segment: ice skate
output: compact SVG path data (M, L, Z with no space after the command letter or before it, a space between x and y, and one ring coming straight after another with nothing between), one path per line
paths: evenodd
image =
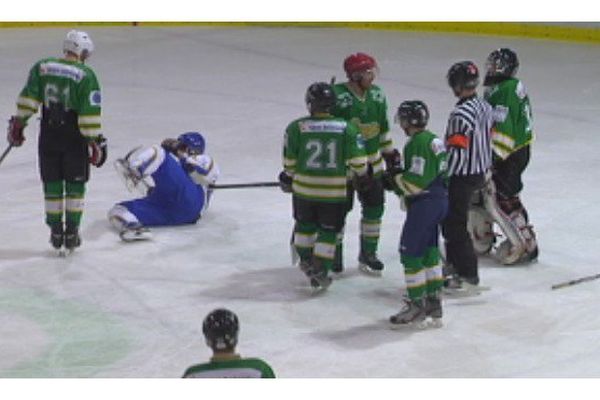
M64 237L64 246L68 253L72 253L75 249L81 245L81 238L78 231L78 227L67 225Z
M447 277L444 282L444 286L441 292L450 297L466 297L475 296L481 294L482 292L490 290L490 288L485 286L479 285L479 278L465 278L461 277L456 274L454 274Z
M125 242L130 242L148 240L152 239L152 235L149 229L145 227L138 223L133 223L126 225L123 229L119 234L120 238Z
M437 328L442 327L442 319L443 313L442 309L441 298L439 294L430 294L425 299L425 313L429 320L431 326Z
M320 292L326 290L330 286L332 282L332 278L328 276L327 272L322 266L319 262L314 261L310 263L301 260L300 267L309 279L310 284L315 292Z
M64 235L62 223L57 223L59 224L52 224L51 228L50 242L54 249L60 250L64 243Z
M404 306L399 313L393 315L389 318L392 328L409 327L416 327L420 329L427 327L426 319L427 317L424 299L418 300L404 299Z
M359 263L359 270L367 274L374 276L381 276L384 265L377 257L376 253L369 253L361 252L358 259Z

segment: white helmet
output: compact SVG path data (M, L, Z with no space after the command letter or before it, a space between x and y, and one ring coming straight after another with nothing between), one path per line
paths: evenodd
M89 57L94 50L94 45L90 37L86 32L74 30L68 32L66 37L63 43L63 52L70 52L76 54L82 61Z

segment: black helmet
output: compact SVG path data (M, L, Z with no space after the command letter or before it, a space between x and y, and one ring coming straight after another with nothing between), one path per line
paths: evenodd
M307 106L311 113L320 112L328 113L331 112L336 102L336 97L333 88L330 84L323 82L318 82L310 85L307 90L305 98Z
M427 124L429 119L429 112L427 107L425 103L419 100L411 100L402 102L398 108L396 116L396 120L399 124L403 121L407 121L409 125L420 128L424 128Z
M203 323L203 331L207 345L215 351L229 350L233 350L237 343L239 328L239 322L237 316L232 312L226 309L216 309L206 316Z
M492 51L487 59L486 66L486 74L484 82L484 86L489 86L500 82L514 76L518 70L519 62L516 53L510 49L506 48L502 48Z
M465 89L475 89L479 82L479 74L477 66L471 61L464 61L453 64L447 74L447 80L450 87L456 92Z

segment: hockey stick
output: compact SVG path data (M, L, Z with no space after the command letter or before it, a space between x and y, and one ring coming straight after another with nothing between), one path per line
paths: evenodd
M0 157L0 164L1 164L10 151L14 146L11 144L9 144L9 145L5 150Z
M581 283L591 281L600 278L600 274L596 274L577 279L564 282L558 284L552 285L551 289L554 290L566 287L575 285Z
M269 187L279 187L279 182L255 182L253 183L228 184L221 184L223 185L215 184L209 185L209 188L214 189L225 189L246 188Z

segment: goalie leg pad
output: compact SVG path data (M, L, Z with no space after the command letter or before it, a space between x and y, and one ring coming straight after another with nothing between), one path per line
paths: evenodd
M494 222L490 214L483 207L474 206L469 209L467 228L471 236L475 252L479 255L486 254L490 252L495 242L496 236L493 230L493 224Z

